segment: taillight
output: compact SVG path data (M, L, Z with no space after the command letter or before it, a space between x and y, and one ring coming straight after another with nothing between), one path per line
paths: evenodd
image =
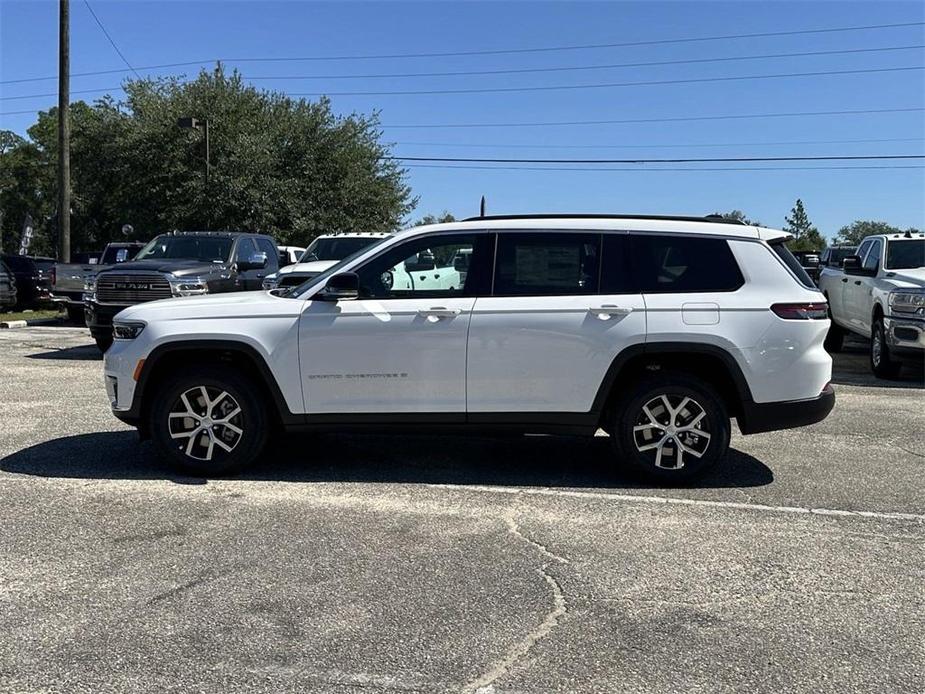
M818 320L827 318L827 303L780 303L770 306L771 310L780 318L790 320Z

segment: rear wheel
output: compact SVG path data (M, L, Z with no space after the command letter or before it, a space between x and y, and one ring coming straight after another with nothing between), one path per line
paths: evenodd
M94 339L97 346L101 353L105 353L113 344L113 340L112 336L95 336Z
M830 321L830 327L827 333L824 343L824 348L830 353L837 353L842 351L845 334L843 329L834 322L831 311L831 305L827 309L828 317Z
M728 449L730 434L729 414L721 398L713 387L697 378L682 373L645 377L629 395L618 402L613 420L611 438L617 455L634 470L662 482L683 482L699 476L722 459Z
M154 443L163 457L185 472L206 476L228 475L253 462L266 446L268 421L262 395L253 384L230 369L205 366L186 370L172 377L155 395L150 411L150 429Z
M870 346L870 363L872 371L877 378L890 379L895 379L898 375L901 368L901 363L892 359L886 337L885 330L882 318L877 318L873 321Z

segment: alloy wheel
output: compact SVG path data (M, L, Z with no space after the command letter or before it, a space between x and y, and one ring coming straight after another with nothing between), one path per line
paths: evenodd
M242 410L239 404L227 391L211 386L196 386L182 393L172 407L168 415L168 430L171 438L185 455L196 460L211 461L216 454L221 455L231 453L240 442L244 434Z
M637 451L650 457L655 467L671 470L682 469L685 464L685 456L700 458L705 454L710 444L711 436L707 428L708 420L704 407L690 396L662 394L652 398L642 407L633 427L633 438Z

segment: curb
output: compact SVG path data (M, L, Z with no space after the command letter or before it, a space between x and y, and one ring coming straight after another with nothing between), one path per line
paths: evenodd
M7 329L24 328L28 326L27 321L23 320L16 320L14 321L8 321L0 322L0 329Z
M0 329L13 329L29 327L35 327L53 325L60 325L62 321L58 318L43 318L45 319L26 320L0 321Z

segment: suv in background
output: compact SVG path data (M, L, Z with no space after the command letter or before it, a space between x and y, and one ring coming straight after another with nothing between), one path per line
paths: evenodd
M16 303L17 292L15 278L13 274L7 267L4 262L0 261L0 310L13 307Z
M327 234L316 237L301 256L298 263L281 268L278 272L267 276L263 283L263 289L287 288L296 286L314 277L351 255L359 251L387 235L386 233L357 233Z
M32 308L49 303L53 300L51 291L55 275L55 260L50 258L8 254L3 254L0 258L15 277L17 292L16 308Z
M142 248L133 260L101 272L87 280L85 299L86 324L101 351L106 351L112 343L112 319L119 312L133 305L162 299L249 290L260 290L264 277L278 269L278 248L271 237L258 234L230 232L174 232L156 237Z
M415 228L389 235L290 292L201 297L135 306L120 313L114 324L115 343L104 357L104 381L114 415L152 438L163 458L206 475L224 474L256 460L275 425L294 431L355 428L469 429L592 435L601 427L609 433L618 460L670 484L698 475L725 457L734 417L745 434L806 425L823 419L834 406L830 357L822 347L829 326L824 299L785 245L788 233L707 218L545 216L541 217L489 217ZM467 257L463 283L419 284L414 262ZM396 269L410 270L411 287L397 281Z

